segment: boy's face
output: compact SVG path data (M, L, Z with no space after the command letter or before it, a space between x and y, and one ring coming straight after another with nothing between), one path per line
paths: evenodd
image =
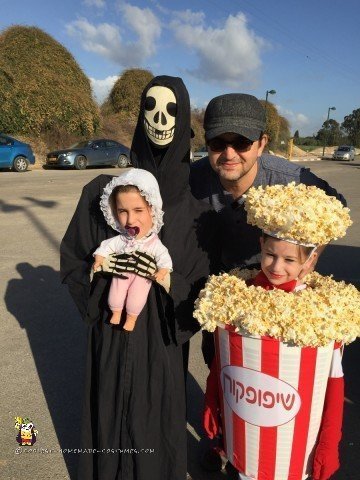
M312 256L304 262L302 262L300 257L299 246L285 241L270 237L260 238L261 246L261 266L264 273L270 282L274 285L278 285L297 279L299 274L306 264L312 260Z
M117 218L122 228L133 228L137 227L138 231L135 238L139 239L147 235L153 225L150 207L144 198L137 191L132 191L128 192L122 192L117 194L116 201Z

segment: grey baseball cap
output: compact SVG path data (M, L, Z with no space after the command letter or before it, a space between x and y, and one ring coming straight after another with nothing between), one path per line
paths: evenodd
M219 96L212 99L207 106L204 117L205 138L207 141L224 133L235 133L245 137L252 141L258 140L261 134L265 129L266 120L265 111L258 99L252 95L236 93L232 93Z

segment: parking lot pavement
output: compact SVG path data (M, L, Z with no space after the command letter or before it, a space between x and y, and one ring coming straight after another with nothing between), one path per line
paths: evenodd
M0 479L75 479L77 455L71 450L77 448L80 422L86 331L65 288L59 282L59 244L73 213L83 185L99 174L119 174L119 168L81 171L45 170L39 169L24 173L0 172L0 240L2 247L0 251L1 297L0 312L2 323L0 342L2 357L0 368L1 379L0 400L2 419L0 423ZM346 237L327 249L319 262L322 273L334 273L336 277L359 282L360 248L360 162L343 163L330 161L303 164L328 181L347 197L354 223ZM360 363L359 342L345 349L344 364L347 387L347 400L345 408L344 437L342 444L342 469L332 479L339 480L359 480L360 464L360 398L359 369ZM200 453L207 446L202 437L200 414L207 371L200 352L200 334L191 341L190 370L188 381L188 423L189 472L194 480L218 480L226 478L221 474L206 474L199 466ZM38 431L37 441L34 446L38 448L37 452L14 452L17 447L14 416L30 417Z

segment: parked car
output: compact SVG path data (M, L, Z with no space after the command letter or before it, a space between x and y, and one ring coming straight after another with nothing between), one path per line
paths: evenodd
M355 154L355 149L353 146L349 146L343 145L344 146L339 146L334 152L333 154L333 158L339 160L344 160L353 161L355 158L356 152Z
M10 168L18 172L22 172L27 171L29 164L35 164L35 157L31 148L31 146L14 138L4 134L0 134L0 168Z
M126 167L130 165L130 153L129 149L117 141L106 139L98 139L79 142L67 149L49 152L46 159L46 167L74 167L78 170L84 169L88 166L107 165L114 165L120 167Z
M207 148L206 146L202 146L198 151L193 152L193 155L191 161L193 162L202 158L208 155Z

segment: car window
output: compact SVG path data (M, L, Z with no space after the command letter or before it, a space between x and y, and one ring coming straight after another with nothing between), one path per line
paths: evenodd
M12 141L9 138L0 136L0 145L12 145Z
M93 142L92 145L93 146L97 146L99 148L106 148L106 142L102 141L95 141L97 142Z
M89 142L87 141L83 141L76 143L69 148L83 148L88 146Z
M346 152L350 151L350 147L340 147L339 146L338 151L342 151Z
M110 148L118 147L118 146L117 142L113 141L106 140L108 141L105 142L107 147Z

